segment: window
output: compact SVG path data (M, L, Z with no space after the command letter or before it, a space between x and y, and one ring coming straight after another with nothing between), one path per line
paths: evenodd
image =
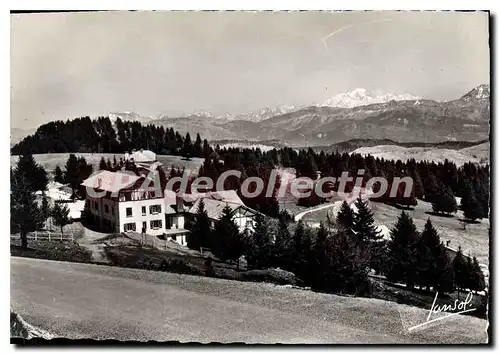
M142 215L146 215L146 206L142 206Z
M108 205L104 205L104 207L105 213L109 213L109 206Z
M132 217L132 207L128 207L127 209L126 207L126 217Z
M125 224L124 225L124 230L125 232L130 231L136 231L136 223L127 223Z
M112 205L111 209L112 215L115 215L114 207Z
M151 205L150 208L150 214L156 214L161 213L161 205Z
M175 218L171 215L167 215L166 218L166 227L167 229L171 229L173 224L173 218Z
M150 223L151 229L158 229L162 227L162 220L152 220Z

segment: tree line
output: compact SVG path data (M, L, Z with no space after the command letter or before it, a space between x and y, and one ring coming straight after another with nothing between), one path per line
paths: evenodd
M189 133L182 135L172 128L167 128L150 124L145 126L136 121L122 121L119 117L113 125L109 117L102 117L92 120L88 116L65 121L53 121L40 126L35 133L26 137L12 147L11 153L15 155L57 153L116 153L120 154L134 150L147 149L161 155L165 154L190 157L204 157L209 155L213 150L206 139L202 141L199 133L193 142Z
M417 286L424 289L442 292L451 292L456 289L480 291L485 288L484 277L476 257L465 257L460 248L452 261L449 253L429 219L421 233L417 230L411 217L403 211L390 232L390 240L385 240L374 224L373 214L370 209L367 201L359 197L355 202L356 212L345 202L334 220L329 219L315 230L307 227L302 221L297 222L294 232L290 232L290 220L284 212L279 215L277 223L261 214L257 214L253 228L240 232L232 217L232 210L227 206L212 230L210 220L201 202L190 226L191 232L188 236L188 247L198 250L202 247L210 248L214 255L224 261L238 261L244 255L249 269L260 269L278 267L292 272L313 289L327 292L366 295L372 292L368 275L371 270L384 275L390 282L401 282L411 289Z

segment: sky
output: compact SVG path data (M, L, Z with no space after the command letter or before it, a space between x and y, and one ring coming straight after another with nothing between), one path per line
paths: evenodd
M120 12L17 14L11 15L11 126L15 128L34 128L48 121L86 116L107 115L111 112L133 111L143 116L176 115L207 110L215 115L242 113L282 105L309 105L322 102L337 94L359 88L399 94L406 93L421 97L439 100L451 100L459 97L480 84L489 83L488 14L479 12L402 12L375 11L371 12Z

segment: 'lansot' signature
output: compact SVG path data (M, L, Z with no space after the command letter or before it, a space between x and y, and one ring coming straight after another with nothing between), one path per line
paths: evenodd
M432 305L427 318L425 322L409 328L408 331L411 331L424 325L441 320L464 313L469 312L476 310L477 308L467 309L467 305L471 303L473 298L473 294L469 292L464 301L455 300L453 304L447 304L441 306L435 305L438 295L437 291ZM445 313L448 312L448 314L434 319L430 320L431 315L433 314L441 313L441 312ZM453 312L458 311L459 312Z

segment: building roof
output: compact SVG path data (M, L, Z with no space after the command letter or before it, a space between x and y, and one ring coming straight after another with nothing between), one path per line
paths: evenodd
M121 171L112 172L110 171L102 170L97 173L92 175L81 183L82 186L102 190L108 192L118 192L123 189L128 188L134 185L140 177L132 173L133 172Z
M136 162L151 162L156 161L156 155L153 151L141 149L141 150L130 153L132 154L125 153L125 158L126 160L133 159L135 163Z
M213 199L206 197L202 197L197 200L189 210L188 212L194 214L197 212L200 203L203 199L205 209L209 218L217 220L221 217L223 209L227 206L231 209L232 212L239 208L243 208L256 214L259 213L258 212L242 204L219 200Z
M208 198L210 199L231 202L236 204L245 205L242 201L235 190L223 190L225 191L220 191L201 193L184 193L180 195L186 203L192 203L201 198Z

